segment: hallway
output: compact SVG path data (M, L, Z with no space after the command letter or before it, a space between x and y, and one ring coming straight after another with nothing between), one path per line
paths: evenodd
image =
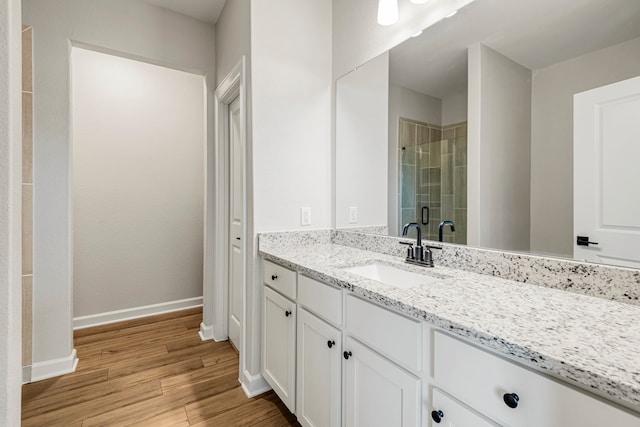
M23 386L23 401L22 414L23 426L101 426L277 426L300 425L272 391L253 399L247 399L238 382L238 355L228 342L201 341L198 332L203 310L198 308L75 331L74 342L80 360L76 372Z

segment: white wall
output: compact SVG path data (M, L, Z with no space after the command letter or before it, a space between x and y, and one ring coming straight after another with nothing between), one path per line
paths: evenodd
M469 49L469 100L468 185L468 244L475 246L524 251L529 250L530 208L531 122L531 71L514 62L495 51L481 44L476 44Z
M391 26L380 26L377 22L377 1L367 0L333 0L333 77L337 78L386 51L412 36L418 31L428 27L441 20L445 16L469 3L474 0L462 0L432 1L418 5L405 1L399 1L399 21Z
M21 115L21 6L19 0L0 1L0 142L0 211L0 413L0 426L19 426L21 417L21 332L21 191L22 172L21 165L22 140Z
M389 56L387 52L370 61L337 81L336 86L336 196L336 228L354 226L387 225L388 162L389 146L388 132L389 122ZM358 219L356 223L349 223L349 207L355 207L358 211Z
M312 228L331 228L332 199L331 152L331 3L324 0L271 0L267 2L255 0L251 4L251 70L253 130L252 152L253 214L255 232L294 229L300 228L300 207L306 206L312 209ZM258 374L260 370L260 306L262 285L257 273L248 286L247 303L248 310L247 317L247 368L250 374ZM260 271L259 260L255 251L248 270Z
M70 42L83 43L162 65L203 74L209 87L214 83L214 26L135 0L61 0L54 2L46 0L26 0L23 5L23 22L33 27L34 49L34 87L38 94L34 102L34 204L35 208L34 229L34 365L53 359L68 358L72 353L72 272L70 174L70 79L69 70ZM210 144L212 132L208 132Z
M639 38L534 71L532 89L532 140L531 154L532 158L531 181L531 250L535 252L572 257L574 244L573 225L573 94L640 75L640 38Z
M73 183L73 209L74 317L90 316L113 311L202 297L205 127L205 96L203 76L79 48L72 48Z
M248 64L250 59L251 45L251 24L250 20L251 0L236 0L226 2L218 20L215 26L216 60L216 83L218 84L222 81L238 62L243 55L247 58Z
M464 90L458 93L453 93L448 95L442 99L442 125L445 126L459 123L467 121L468 96L466 88L465 86Z
M399 235L398 222L399 209L398 204L399 183L398 162L398 121L400 117L407 118L438 125L442 124L443 105L442 100L391 83L389 87L389 115L388 148L388 214L389 235Z

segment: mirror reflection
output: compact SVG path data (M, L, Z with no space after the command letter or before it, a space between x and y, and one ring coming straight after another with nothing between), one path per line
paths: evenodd
M461 244L566 257L640 268L640 169L634 166L640 156L640 129L640 78L640 34L640 3L635 0L590 0L550 1L476 0L450 19L446 19L337 80L336 153L336 227L401 235L403 223L418 222L427 239Z

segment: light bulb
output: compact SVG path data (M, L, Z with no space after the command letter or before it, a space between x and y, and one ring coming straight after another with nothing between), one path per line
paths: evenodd
M398 21L398 7L397 0L379 0L378 15L377 19L379 24L385 26L391 25Z
M427 2L430 0L410 0L411 3L416 4L422 4Z

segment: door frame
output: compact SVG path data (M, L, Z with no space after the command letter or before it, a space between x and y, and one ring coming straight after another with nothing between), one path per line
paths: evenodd
M242 261L242 280L243 298L240 339L242 348L246 349L246 302L247 200L247 185L246 158L247 142L246 71L245 58L243 55L240 60L218 86L214 94L214 110L215 134L213 151L207 155L208 170L214 172L207 176L206 190L208 195L205 218L205 262L203 295L204 299L204 321L200 329L200 335L203 340L223 341L228 339L229 247L228 233L229 209L229 149L228 145L229 129L229 105L235 98L239 98L240 110L240 137L242 144L242 158L243 178L242 191L244 200L242 214L241 248L243 252ZM240 353L240 365L244 366L245 355ZM214 321L210 325L206 323L207 318Z

